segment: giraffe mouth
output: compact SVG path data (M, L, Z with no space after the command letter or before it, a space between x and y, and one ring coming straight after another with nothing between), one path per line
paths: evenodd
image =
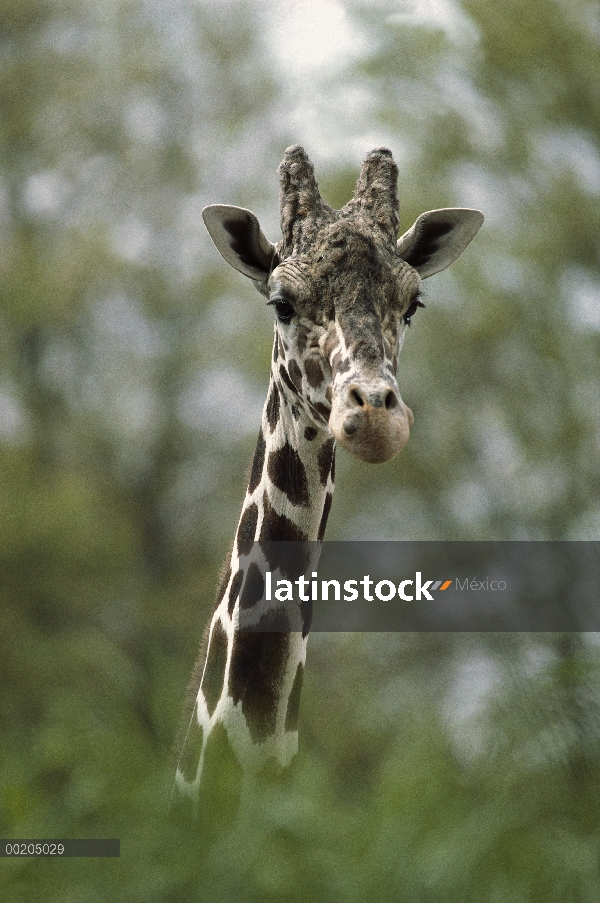
M366 387L354 382L334 394L329 424L330 428L337 441L353 456L368 463L383 463L390 460L402 450L408 440L413 420L413 413L404 403L395 387L386 382Z

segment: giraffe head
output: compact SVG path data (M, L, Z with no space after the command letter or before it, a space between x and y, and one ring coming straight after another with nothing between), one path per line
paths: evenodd
M401 450L408 438L414 415L401 399L396 376L399 354L407 326L419 305L422 280L450 265L464 250L482 225L484 215L472 209L443 209L423 213L406 233L397 238L400 217L396 186L398 171L389 149L372 150L363 163L353 198L340 210L334 210L322 200L309 158L300 146L289 147L279 168L282 239L277 245L266 239L254 214L242 208L219 205L208 206L203 212L205 224L219 252L234 268L251 278L276 311L273 375L286 393L296 394L295 407L318 430L328 429L338 442L353 455L372 464L389 460Z

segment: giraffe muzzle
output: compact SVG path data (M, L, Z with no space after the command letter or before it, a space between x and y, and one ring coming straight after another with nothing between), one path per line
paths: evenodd
M329 425L334 437L350 454L368 463L382 463L389 460L399 453L408 440L413 418L412 412L403 402L396 387L388 383L362 385L355 380L334 394Z

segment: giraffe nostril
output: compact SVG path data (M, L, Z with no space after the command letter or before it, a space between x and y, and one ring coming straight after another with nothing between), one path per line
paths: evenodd
M387 410L391 410L395 409L398 405L398 400L395 393L390 390L387 394L385 400L385 406Z
M350 397L359 407L363 407L365 402L358 390L354 387L350 392Z

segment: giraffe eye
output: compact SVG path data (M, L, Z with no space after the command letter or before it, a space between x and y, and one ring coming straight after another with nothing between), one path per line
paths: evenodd
M289 324L295 313L294 309L290 303L290 302L280 296L274 296L268 303L274 306L279 321L284 324Z
M425 307L424 303L418 297L412 301L408 308L403 316L404 323L408 326L410 326L411 319L414 315L418 307Z

